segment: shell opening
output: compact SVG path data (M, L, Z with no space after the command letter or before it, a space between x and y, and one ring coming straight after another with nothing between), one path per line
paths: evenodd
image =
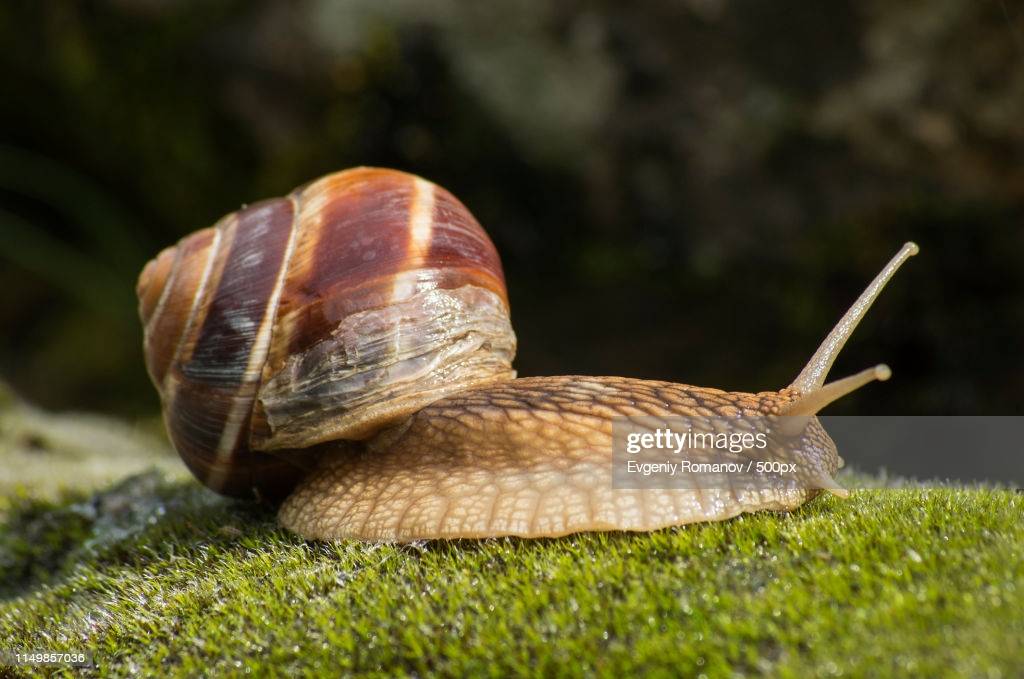
M470 284L454 290L435 289L416 294L407 300L348 316L323 340L288 358L282 370L263 383L258 398L269 431L253 437L257 448L263 450L300 447L335 439L361 439L445 396L478 384L515 377L511 365L515 350L515 339L504 303L494 292Z

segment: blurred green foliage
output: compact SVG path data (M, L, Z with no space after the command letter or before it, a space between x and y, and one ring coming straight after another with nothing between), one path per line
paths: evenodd
M1024 125L1024 11L1018 5L951 0L923 3L811 3L725 0L464 3L453 0L245 1L118 0L15 2L0 6L0 130L0 376L44 405L147 414L158 407L143 371L133 289L138 270L160 248L247 202L282 193L323 173L359 164L392 166L420 173L452 189L487 227L504 258L520 347L520 374L568 373L625 374L752 390L777 388L792 378L854 295L905 239L918 240L923 253L899 276L836 366L840 374L885 359L897 378L838 405L833 412L1019 413L1024 379Z

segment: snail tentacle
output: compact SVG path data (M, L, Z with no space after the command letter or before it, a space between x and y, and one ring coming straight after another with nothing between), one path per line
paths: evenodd
M828 373L840 352L866 313L889 281L904 262L919 252L918 246L912 242L907 242L872 281L829 333L809 361L790 386L803 394L810 393L823 385Z
M891 370L886 364L880 364L855 374L829 383L805 394L783 408L781 414L788 416L807 416L814 415L831 403L874 381L887 381L891 376Z

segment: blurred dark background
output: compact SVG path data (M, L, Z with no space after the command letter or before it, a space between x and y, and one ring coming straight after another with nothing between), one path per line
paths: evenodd
M422 173L459 196L488 229L504 259L520 347L520 374L619 374L746 390L777 389L791 380L854 297L906 239L923 247L868 316L836 366L836 377L884 360L894 368L894 381L873 386L830 409L833 414L1018 414L1024 412L1024 10L1020 1L828 2L729 0L457 2L453 0L6 1L0 10L0 379L47 408L92 408L139 418L156 414L159 404L143 370L133 284L145 261L161 248L248 202L283 193L323 173L365 163Z

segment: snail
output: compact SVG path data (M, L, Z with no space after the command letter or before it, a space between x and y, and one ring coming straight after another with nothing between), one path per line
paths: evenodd
M147 370L159 393L168 436L190 470L206 486L224 495L280 499L280 524L306 538L411 541L417 539L557 536L584 531L645 531L695 522L724 520L746 512L793 509L823 491L846 495L832 477L841 464L835 445L813 415L830 402L890 373L884 364L825 385L825 378L840 350L888 280L918 246L907 242L831 331L792 384L778 391L745 393L641 379L575 376L517 378L512 366L516 346L500 260L491 240L467 208L448 191L418 176L387 169L355 168L324 176L284 197L248 205L162 251L143 269L137 285ZM805 415L810 422L790 451L803 461L804 487L780 489L612 489L611 477L612 421L618 416L735 415Z

